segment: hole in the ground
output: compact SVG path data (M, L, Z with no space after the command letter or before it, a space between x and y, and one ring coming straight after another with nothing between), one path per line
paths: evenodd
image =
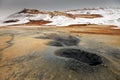
M78 49L60 49L62 50L58 50L55 54L58 56L66 57L67 58L71 58L79 61L90 65L93 66L94 66L98 65L102 63L102 61L101 57L95 54L88 52Z
M52 41L47 44L47 45L51 46L62 47L63 47L63 44L61 42L57 41Z
M40 39L51 39L55 41L48 43L48 45L53 46L60 46L58 45L64 46L62 45L67 46L77 46L75 45L79 44L80 40L79 38L69 35L70 36L65 36L53 35L49 35L51 36L47 35L47 36L41 36L35 37L33 38Z
M58 41L62 43L67 46L73 46L77 45L80 41L79 39L73 36L62 37L58 36L53 39L56 41Z
M49 37L45 36L37 36L39 37L35 37L33 38L40 39L51 39Z

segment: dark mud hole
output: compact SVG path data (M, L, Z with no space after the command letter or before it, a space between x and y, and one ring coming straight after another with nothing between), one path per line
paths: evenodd
M64 37L56 36L58 37L54 37L53 41L54 39L54 41L48 43L47 45L52 46L60 47L65 46L75 46L81 41L79 39L73 36Z
M46 45L58 47L67 46L76 46L80 41L80 39L74 36L69 35L67 36L53 35L54 36L48 35L49 36L44 36L34 37L37 39L50 39L54 40L50 42Z
M47 44L47 45L51 46L62 47L65 45L58 41L52 41Z
M89 65L92 66L100 65L103 61L102 61L101 57L95 54L88 52L78 49L61 49L57 51L56 51L55 55L59 56L73 59L78 61Z

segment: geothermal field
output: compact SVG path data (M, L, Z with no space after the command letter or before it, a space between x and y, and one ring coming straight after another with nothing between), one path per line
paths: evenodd
M86 8L82 9L65 11L41 11L33 9L25 9L19 12L13 14L9 16L0 22L0 80L120 80L120 8Z

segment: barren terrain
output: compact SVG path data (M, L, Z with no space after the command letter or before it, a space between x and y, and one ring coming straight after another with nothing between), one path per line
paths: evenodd
M115 26L103 25L96 25L92 24L90 25L86 24L82 25L73 25L61 27L53 26L36 26L32 25L32 27L27 27L31 24L27 25L22 25L12 26L0 27L0 80L120 80L120 29L115 29L116 27Z

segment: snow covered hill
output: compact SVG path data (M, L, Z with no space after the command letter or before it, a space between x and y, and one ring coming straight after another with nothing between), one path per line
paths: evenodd
M114 25L120 27L120 8L95 8L91 9L83 8L85 9L81 9L68 11L61 12L57 11L50 12L44 11L40 11L33 9L24 9L24 10L17 13L13 14L9 16L5 19L0 22L0 26L14 25L19 24L24 24L28 23L32 20L36 21L40 20L49 21L51 22L44 24L41 25L51 25L62 26L66 26L76 24L95 24L102 25L100 24L107 25Z

